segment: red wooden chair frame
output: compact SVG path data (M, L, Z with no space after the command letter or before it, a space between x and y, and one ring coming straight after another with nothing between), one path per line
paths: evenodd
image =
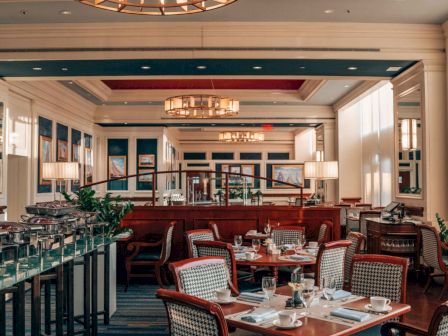
M389 264L399 265L403 267L402 275L401 294L401 299L400 303L406 304L407 275L408 267L408 260L404 258L393 256L386 255L366 254L358 254L353 256L351 269L350 276L350 281L349 290L351 291L352 287L353 269L353 265L357 262L373 262Z
M326 243L331 241L333 227L333 223L331 221L327 220L326 220L324 221L323 221L319 228L317 239L319 245ZM322 225L327 225L327 229L326 230L325 235L323 238L319 239L320 230Z
M321 271L319 266L321 262L322 258L324 252L329 250L334 249L345 247L348 248L351 244L351 242L346 240L338 240L340 241L335 241L321 244L319 247L318 253L316 258L315 271L315 280L316 286L320 286L320 273ZM344 257L343 265L343 269L344 271L345 263L345 255ZM342 279L342 283L344 283L344 279ZM344 277L344 274L342 274L342 277Z
M218 323L218 331L220 336L226 336L229 334L226 320L223 312L221 308L218 304L196 297L180 292L164 289L160 289L156 291L156 296L161 299L165 302L169 302L192 307L205 311L215 316ZM170 335L171 333L171 321L169 321ZM168 315L168 309L165 304L166 309Z
M191 239L192 234L193 235L200 234L210 234L214 237L213 231L209 229L196 229L194 230L189 230L185 232L185 237L187 244L188 256L189 258L193 258L193 252L192 247L193 243Z
M181 285L180 281L180 277L179 275L182 270L187 269L191 267L203 265L214 264L224 264L227 268L226 262L224 257L201 257L197 258L192 258L183 260L176 262L170 263L170 268L175 282L176 290L180 292L185 292ZM234 295L239 295L239 291L235 288L230 278L228 280L229 287Z
M232 274L231 276L231 280L236 290L238 287L237 274L236 261L234 251L232 245L232 244L219 241L196 241L193 243L197 246L208 246L218 248L225 249L229 252L231 259L232 270L230 270Z

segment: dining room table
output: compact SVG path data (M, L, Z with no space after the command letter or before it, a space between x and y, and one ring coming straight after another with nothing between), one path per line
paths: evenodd
M316 255L317 250L312 250L304 249L297 254L294 250L291 249L284 251L280 254L269 254L266 247L262 246L253 259L247 259L245 255L245 251L254 251L251 247L242 246L239 250L235 249L236 266L249 266L252 268L259 268L268 267L271 271L274 277L278 280L278 271L280 267L292 267L312 265L316 263Z
M379 325L391 319L399 317L407 313L411 310L411 306L407 304L391 302L390 309L387 313L379 313L366 309L371 299L361 296L351 295L339 300L328 300L316 298L309 309L310 315L302 316L305 308L285 308L286 301L291 298L292 290L290 286L282 286L277 289L273 297L267 302L259 303L251 302L238 298L230 304L220 305L223 311L227 322L229 326L264 335L307 336L335 336L352 335L356 333ZM285 329L275 326L276 319L270 319L256 323L247 322L240 319L244 315L250 313L258 307L267 307L275 309L276 311L287 310L292 310L297 313L299 326L291 329ZM338 308L344 308L354 312L362 312L368 315L366 320L362 321L357 321L332 315L332 311Z

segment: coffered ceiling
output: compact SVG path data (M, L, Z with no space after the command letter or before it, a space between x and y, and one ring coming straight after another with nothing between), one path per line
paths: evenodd
M389 22L402 23L442 23L448 19L448 2L444 0L240 0L233 4L221 9L200 14L171 17L150 17L122 14L94 9L81 4L74 0L53 0L49 1L29 0L0 0L0 23L67 23L100 22L173 22L186 21L191 22L204 21L273 22L302 22L370 22L385 23Z

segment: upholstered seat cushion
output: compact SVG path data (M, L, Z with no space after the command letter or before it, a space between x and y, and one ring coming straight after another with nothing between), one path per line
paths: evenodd
M148 250L142 251L135 257L134 258L135 261L156 261L160 259L161 251L160 249L155 249L151 250Z

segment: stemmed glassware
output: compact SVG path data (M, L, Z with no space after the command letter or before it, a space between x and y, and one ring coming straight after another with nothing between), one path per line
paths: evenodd
M270 222L268 221L264 227L264 230L265 234L270 235L271 229Z
M309 288L305 288L300 292L300 296L302 301L305 306L305 312L302 312L301 315L306 316L310 315L309 309L313 301L315 296L315 292L314 287L307 287Z
M273 297L276 290L276 279L273 277L263 277L262 280L262 289L266 298L268 299L268 301Z
M305 239L304 235L300 235L298 239L296 245L295 243L294 249L296 254L299 254L301 250L302 250L306 243L306 239Z
M259 251L261 246L261 243L259 239L253 239L252 242L252 247L256 254L258 254Z
M240 248L242 244L242 236L240 235L235 235L234 238L234 242L237 250L240 250Z

